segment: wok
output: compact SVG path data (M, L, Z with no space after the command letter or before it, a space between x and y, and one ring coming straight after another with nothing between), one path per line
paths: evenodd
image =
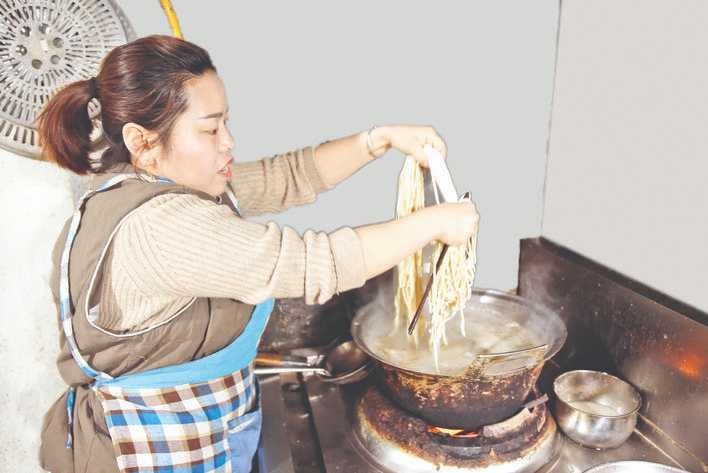
M473 431L484 425L496 423L517 413L525 401L536 382L544 363L559 351L567 336L566 328L559 316L550 310L524 298L495 290L474 289L464 311L464 318L457 316L446 325L447 343L440 346L440 362L436 366L426 338L429 316L420 322L416 337L409 337L406 333L407 321L396 321L391 297L380 297L357 311L352 323L352 335L354 340L377 364L375 375L383 390L400 406L435 426Z

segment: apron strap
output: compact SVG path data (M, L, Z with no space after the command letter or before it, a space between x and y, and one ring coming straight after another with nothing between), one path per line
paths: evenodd
M80 353L74 335L72 320L74 313L71 306L69 271L69 257L83 214L84 205L89 198L97 193L111 188L129 179L136 179L136 175L128 174L120 174L109 179L96 189L87 191L79 200L77 207L73 214L61 258L60 265L59 311L62 328L72 357L84 374L95 380L108 380L113 379L110 375L92 368ZM68 388L66 405L68 429L66 448L73 448L73 409L75 401L76 390L74 386ZM157 178L156 182L166 183L173 181L163 178Z
M60 288L59 292L60 300L59 306L62 328L72 356L84 374L93 379L113 379L110 375L93 369L80 354L73 332L72 318L74 314L71 305L71 300L69 274L69 260L70 252L78 230L83 214L84 204L91 196L115 186L128 179L136 177L130 174L122 174L113 177L108 180L97 189L86 192L80 199L71 221L61 258L60 269Z

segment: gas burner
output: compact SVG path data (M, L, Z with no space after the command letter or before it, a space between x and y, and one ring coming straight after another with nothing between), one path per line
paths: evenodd
M473 432L464 431L459 429L450 429L434 426L428 426L427 431L432 441L439 443L443 449L453 456L460 458L471 458L491 453L493 450L496 454L512 452L532 442L541 433L546 421L547 410L545 403L548 399L547 394L541 397L527 402L517 414L509 418L494 424L484 426Z
M441 472L533 472L549 461L555 453L556 426L544 402L547 397L527 404L520 412L510 418L495 424L482 427L474 432L466 432L432 426L396 406L373 385L368 387L356 405L354 416L355 443L358 450L380 468L397 473L404 471L408 473L436 471Z

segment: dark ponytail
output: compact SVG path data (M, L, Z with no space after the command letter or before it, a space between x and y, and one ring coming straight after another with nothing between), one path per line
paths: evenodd
M76 81L67 85L50 98L37 119L40 144L47 159L78 174L105 172L118 163L130 163L131 157L122 137L123 126L128 122L136 123L158 134L160 142L168 148L172 130L178 117L187 107L187 96L184 89L185 82L210 70L216 72L209 55L204 49L192 43L167 35L151 35L114 48L103 60L96 79ZM90 139L94 124L90 112L89 102L95 97L99 100L101 139L95 142ZM90 155L94 150L107 146L98 159L92 159Z
M88 157L91 145L90 135L93 125L88 113L88 105L92 97L90 81L84 80L69 84L58 92L49 100L44 109L38 117L38 124L40 139L40 144L44 149L47 158L62 167L67 168L78 174L85 174L91 170Z

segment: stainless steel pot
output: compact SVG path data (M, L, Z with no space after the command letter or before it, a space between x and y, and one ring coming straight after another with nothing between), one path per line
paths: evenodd
M554 380L554 391L557 397L556 408L556 420L564 433L577 442L583 445L596 448L613 448L619 446L632 434L637 422L637 413L641 405L641 398L638 392L629 384L607 373L587 370L568 371Z

